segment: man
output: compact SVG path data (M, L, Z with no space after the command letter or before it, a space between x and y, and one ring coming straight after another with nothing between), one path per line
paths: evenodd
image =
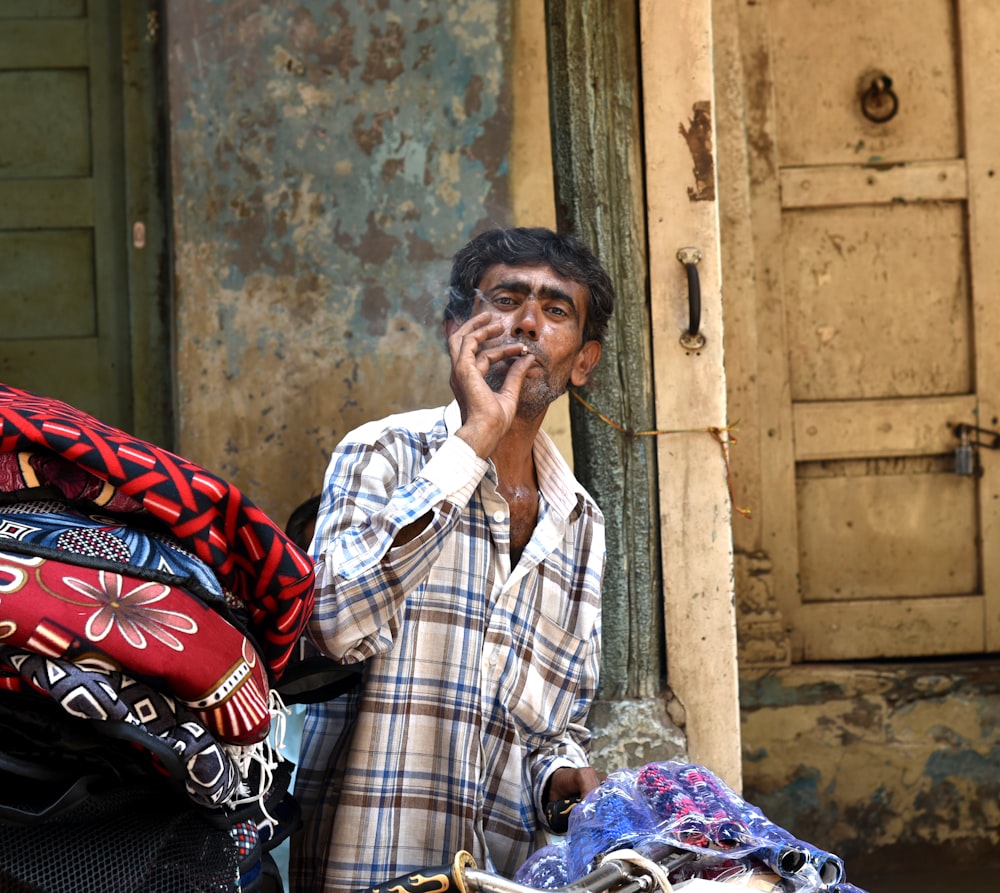
M548 407L569 385L585 385L597 363L615 295L611 281L592 253L577 239L544 229L518 229L484 232L455 255L445 322L455 400L450 406L398 415L362 426L336 447L327 471L312 550L317 563L316 605L309 630L320 647L341 662L367 662L360 694L309 707L296 791L306 824L293 853L293 890L354 892L411 871L450 863L459 849L469 851L480 865L510 876L531 853L545 802L584 795L600 782L587 760L589 734L584 724L597 684L600 642L600 590L604 559L604 519L540 427Z

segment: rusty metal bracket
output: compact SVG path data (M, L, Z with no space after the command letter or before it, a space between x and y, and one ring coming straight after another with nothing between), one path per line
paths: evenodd
M967 439L972 446L983 447L995 450L1000 449L1000 432L990 429L980 427L965 423L956 423L953 430L956 436Z

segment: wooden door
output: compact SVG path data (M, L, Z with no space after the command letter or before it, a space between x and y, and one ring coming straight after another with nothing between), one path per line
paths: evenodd
M956 424L996 429L1000 412L1000 366L994 346L1000 333L1000 261L989 243L998 226L1000 71L1000 17L989 0L763 0L741 6L742 57L754 83L747 89L752 159L751 190L757 287L762 453L762 523L773 561L775 593L790 631L794 661L975 653L1000 647L1000 576L994 556L1000 506L995 451L980 449L981 475L956 474Z
M131 4L123 20L119 3L108 0L4 0L0 8L0 292L3 297L0 330L0 380L62 399L113 424L161 441L168 439L164 376L155 369L167 369L163 317L166 294L156 280L163 246L159 196L151 194L156 186L147 161L154 154L156 84L148 80L153 65L138 56L150 53L153 43L146 3ZM136 111L134 90L144 90L145 111ZM131 98L123 76L130 74Z

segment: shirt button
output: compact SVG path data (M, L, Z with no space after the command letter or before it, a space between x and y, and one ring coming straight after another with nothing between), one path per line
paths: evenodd
M502 510L497 509L493 514L493 520L498 523L504 521L506 517L506 513Z

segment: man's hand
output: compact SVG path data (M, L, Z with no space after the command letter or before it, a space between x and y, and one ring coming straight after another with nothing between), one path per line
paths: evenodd
M553 772L547 783L543 798L543 811L545 822L554 834L561 835L567 832L570 812L583 797L597 786L605 778L589 767L579 768L560 767Z
M546 800L550 802L561 800L581 799L598 786L605 778L590 766L581 768L561 767L555 770L550 777L548 782Z
M452 365L450 385L462 412L463 425L457 434L468 443L481 458L488 458L510 428L516 415L523 379L535 360L533 353L524 353L520 343L483 346L504 334L505 326L489 313L479 313L457 327L450 323L448 330L448 344ZM485 376L491 365L502 361L509 361L510 365L500 391L494 391L487 382Z

